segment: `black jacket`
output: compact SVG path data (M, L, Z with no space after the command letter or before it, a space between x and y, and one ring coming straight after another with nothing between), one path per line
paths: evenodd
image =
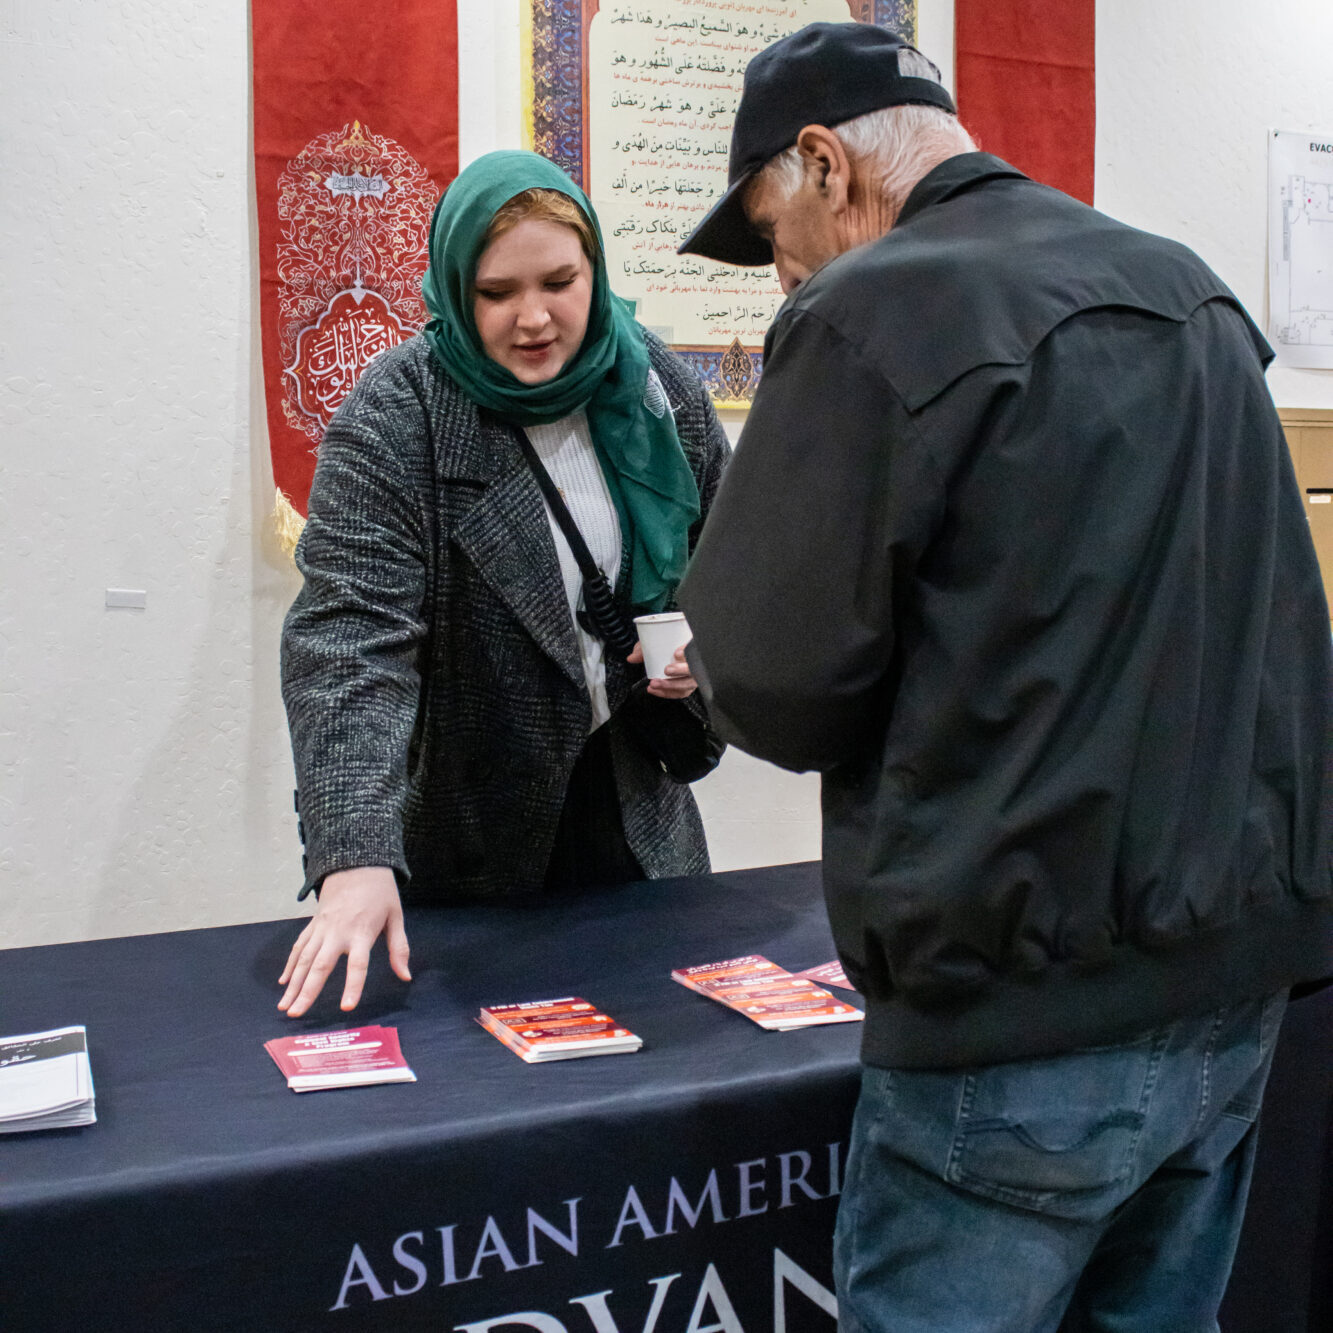
M826 265L782 309L766 341L764 379L680 597L695 634L691 657L720 731L739 746L791 769L823 769L825 875L830 916L846 969L868 999L864 1057L877 1065L942 1066L1053 1054L1333 972L1330 900L1330 627L1315 554L1263 367L1272 354L1229 291L1190 250L1120 224L979 153L946 161L917 186L891 233Z

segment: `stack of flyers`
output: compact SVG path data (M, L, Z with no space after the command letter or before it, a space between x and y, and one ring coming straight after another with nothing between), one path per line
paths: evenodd
M358 1029L306 1034L267 1041L265 1048L286 1077L290 1089L297 1092L392 1082L416 1081L416 1076L403 1059L396 1029L391 1027L369 1026Z
M80 1025L48 1031L0 1038L0 1133L16 1132L87 1125L96 1122L94 1090L87 1051L86 1028Z
M806 978L820 985L830 985L845 989L854 990L855 988L846 976L842 963L838 959L827 963L803 970L795 975L799 977Z
M557 999L482 1007L477 1021L526 1062L543 1062L592 1056L635 1052L643 1045L641 1039L590 1003L578 997L565 997Z
M671 975L674 980L745 1015L765 1029L784 1030L822 1024L862 1021L864 1016L860 1010L839 1000L807 978L793 975L760 955L748 955L715 963L673 970Z

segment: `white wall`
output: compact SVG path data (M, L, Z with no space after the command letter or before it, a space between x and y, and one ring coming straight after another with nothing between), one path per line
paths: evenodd
M290 911L297 876L287 746L275 682L278 623L298 583L264 526L271 493L258 373L246 4L198 0L15 0L0 18L3 160L0 225L5 257L0 324L0 944L23 944L278 916ZM106 611L107 586L147 590L146 611Z
M271 488L259 369L246 5L237 0L8 0L0 14L0 235L6 259L0 293L0 944L14 945L292 915L300 864L290 806L291 770L276 678L277 633L298 581L267 528ZM1333 11L1325 0L1270 0L1261 23L1237 0L1103 0L1099 20L1099 202L1120 217L1180 237L1199 249L1261 318L1264 280L1264 137L1268 127L1333 129L1333 90L1319 61L1333 46ZM732 755L699 789L717 865L755 864L817 855L816 784ZM463 157L519 142L517 0L461 0ZM1272 377L1280 402L1333 406L1333 374L1287 371ZM947 69L952 3L920 0L922 47ZM146 611L106 611L106 587L146 589Z
M1173 237L1193 247L1232 288L1262 329L1266 321L1266 190L1267 135L1270 130L1314 130L1333 136L1333 4L1328 0L1270 0L1261 7L1244 0L1098 0L1096 206L1129 223ZM1276 368L1269 370L1270 387L1279 406L1333 408L1333 372Z

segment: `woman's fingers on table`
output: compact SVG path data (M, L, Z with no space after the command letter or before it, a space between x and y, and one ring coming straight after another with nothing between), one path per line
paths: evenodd
M286 990L278 1006L292 1017L300 1016L318 994L324 978L317 973L317 964L325 948L327 929L326 924L316 916L307 929L309 932L289 976ZM331 962L324 969L324 977L332 966Z
M362 939L357 938L347 952L347 959L345 983L340 1005L342 1011L349 1011L355 1008L361 997L368 970L370 945Z
M288 1017L301 1017L319 996L330 975L344 955L348 957L347 977L340 1007L349 1011L359 1002L367 971L370 948L375 937L349 936L330 930L319 937L317 948L306 953L278 1008L286 1008Z
M339 948L326 938L321 940L318 950L309 963L303 962L304 970L299 969L291 988L296 988L299 982L299 990L287 1010L288 1017L298 1017L303 1015L320 993L326 980L346 948Z
M313 919L305 927L298 936L290 952L286 963L278 981L279 985L287 985L295 970L306 943L313 931L314 925Z
M279 1009L288 1009L302 989L321 944L323 924L315 916L302 932L298 939L283 975L280 979L280 984L285 984L287 988L279 1004Z
M405 929L401 904L397 902L387 924L385 935L391 969L402 981L411 981L409 965L410 949Z
M287 987L278 1007L293 1018L304 1014L320 993L341 957L348 957L341 1006L344 1011L354 1008L362 996L372 946L381 933L386 934L392 969L402 980L409 980L407 940L394 872L384 867L363 867L334 873L324 880L316 912L297 940L279 982Z

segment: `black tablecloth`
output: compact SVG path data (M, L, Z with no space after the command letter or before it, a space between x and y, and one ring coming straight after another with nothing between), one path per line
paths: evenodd
M772 1034L669 981L670 968L757 951L796 971L833 957L814 864L637 885L528 907L479 907L408 914L414 983L399 984L377 951L365 1000L351 1018L337 1011L338 986L302 1021L278 1015L276 978L298 925L285 922L0 952L0 1034L85 1023L97 1092L96 1126L0 1138L0 1329L80 1328L297 1330L382 1328L555 1333L676 1333L689 1327L832 1333L829 1239L856 1083L859 1024ZM1228 1333L1304 1333L1320 1225L1333 1007L1323 996L1293 1007L1264 1120L1283 1128L1266 1140L1229 1308ZM480 1005L580 994L609 1010L645 1039L640 1054L526 1066L473 1022ZM418 1083L293 1095L261 1046L268 1037L361 1024L395 1025Z
M659 1297L658 1333L685 1329L701 1300L700 1326L717 1323L717 1303L729 1300L744 1328L772 1328L776 1268L789 1330L828 1331L833 1192L855 1093L859 1023L773 1034L670 981L670 969L755 951L797 971L834 957L813 865L630 886L527 908L480 907L408 914L414 983L398 983L377 950L366 998L349 1022L332 987L303 1021L279 1015L275 980L298 927L287 921L0 953L0 1033L86 1023L100 1119L94 1127L0 1138L0 1327L27 1330L112 1326L145 1329L448 1329L517 1312L541 1312L570 1333L641 1330ZM528 1066L473 1022L480 1005L579 994L606 1008L645 1040L638 1054ZM269 1037L359 1023L395 1025L418 1083L294 1095L261 1045Z

